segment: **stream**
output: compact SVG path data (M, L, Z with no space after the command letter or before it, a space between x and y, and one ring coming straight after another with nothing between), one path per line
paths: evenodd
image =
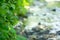
M60 8L56 6L56 7L49 8L45 6L48 4L46 2L40 2L36 0L34 1L33 5L28 7L29 14L27 19L27 24L26 23L25 30L28 30L26 31L27 34L29 39L30 38L29 40L60 40ZM38 30L38 28L41 28ZM40 32L40 31L43 31L43 32ZM40 30L40 29L42 29L42 30ZM48 29L49 31L47 31ZM44 32L46 32L46 34ZM47 38L45 38L46 36ZM38 32L35 32L38 31ZM40 31L39 30L40 30ZM46 31L45 30L46 30ZM39 32L40 32L40 33ZM48 32L48 33L47 33ZM30 33L30 34L29 33ZM32 33L32 34L31 34ZM41 34L42 33L42 34Z
M49 4L46 2L41 2L38 0L34 0L33 4L30 6L24 7L26 8L28 12L25 26L23 33L22 32L23 36L24 36L28 39L26 40L60 40L60 8L56 6L57 7L51 7L51 8L46 6Z

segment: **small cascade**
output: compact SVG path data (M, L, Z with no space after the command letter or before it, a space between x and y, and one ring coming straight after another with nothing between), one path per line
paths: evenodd
M60 8L57 7L54 7L54 8L53 7L52 8L49 8L46 6L47 5L47 2L40 2L38 0L34 0L33 5L29 6L29 8L27 9L30 15L28 16L27 21L25 26L25 32L27 33L25 36L28 35L28 38L30 38L30 40L57 40L60 39L60 36L58 36L59 35L58 32L60 32ZM45 32L47 33L45 34ZM30 33L32 33L31 35ZM47 37L45 38L45 36ZM33 30L35 30L33 31ZM35 28L35 29L34 29ZM33 29L33 30L32 29ZM26 30L27 30L27 31ZM36 32L37 31L37 32ZM51 37L51 38L50 38ZM32 38L32 39L31 39Z

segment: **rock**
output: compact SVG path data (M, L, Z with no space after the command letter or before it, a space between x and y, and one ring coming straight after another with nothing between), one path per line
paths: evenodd
M50 31L48 30L43 31L44 34L49 34Z
M29 35L29 40L37 40L37 39L36 35L31 35L30 37Z
M36 32L40 32L40 28L36 27L31 29L33 30L32 31Z
M44 30L39 27L35 26L37 27L34 27L30 30L25 30L23 35L28 38L30 39L28 40L39 40L39 39L43 40L47 40L48 36L46 35L49 34L49 30L47 29ZM40 25L40 24L39 23L39 25Z
M25 31L21 34L24 36L28 38L31 34L32 36L34 32L33 31L23 30Z
M60 35L60 31L56 31L58 32L55 34Z
M56 9L52 9L52 11L56 12Z
M14 27L15 31L16 29L16 34L20 35L20 31L21 33L23 23L19 21Z

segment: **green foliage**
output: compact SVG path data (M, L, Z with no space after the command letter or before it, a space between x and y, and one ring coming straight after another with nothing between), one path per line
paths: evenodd
M16 32L13 27L18 21L18 16L16 15L22 14L20 15L25 15L26 11L26 9L25 9L23 4L23 0L0 0L0 40L27 40L25 38L21 36L21 37L16 34Z

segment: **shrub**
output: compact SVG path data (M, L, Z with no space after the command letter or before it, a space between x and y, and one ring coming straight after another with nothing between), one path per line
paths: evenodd
M18 16L17 15L21 14L21 15L25 15L26 12L26 9L24 8L24 5L23 5L24 3L23 3L24 0L0 0L0 40L26 40L27 39L21 36L19 36L16 34L16 32L13 27L19 20L18 20ZM26 1L26 0L25 1Z

